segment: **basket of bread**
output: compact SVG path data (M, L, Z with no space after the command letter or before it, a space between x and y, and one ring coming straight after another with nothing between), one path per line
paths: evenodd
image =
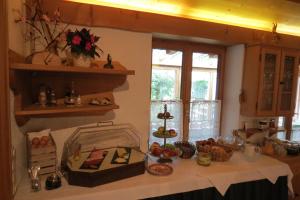
M210 153L211 155L212 161L218 161L222 162L227 161L232 157L233 153L233 149L227 146L225 146L216 142L213 138L210 138L207 140L196 141L196 145L198 153L199 152Z

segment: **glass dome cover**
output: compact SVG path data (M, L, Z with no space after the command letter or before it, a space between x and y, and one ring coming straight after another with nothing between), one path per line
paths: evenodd
M115 125L111 122L104 122L106 123L101 122L94 126L78 127L73 133L66 141L64 145L62 157L62 168L67 165L68 158L75 155L77 151L84 152L90 152L94 149L108 149L118 147L123 147L132 148L140 151L140 138L136 129L132 125L128 124L119 124Z

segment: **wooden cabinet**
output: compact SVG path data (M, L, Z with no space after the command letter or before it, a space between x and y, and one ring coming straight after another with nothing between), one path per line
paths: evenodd
M257 45L255 46L249 46L246 48L241 97L240 96L241 104L241 114L247 116L289 116L294 114L294 110L298 77L299 57L299 51L296 50Z
M56 66L29 64L24 63L20 57L11 52L10 73L10 86L14 93L14 111L17 123L22 125L31 118L38 117L56 117L67 116L90 115L95 115L102 114L108 111L119 108L119 106L114 102L113 89L123 84L126 80L126 75L132 75L136 72L132 70L128 70L118 62L113 62L114 68L112 69L106 69L102 67L106 62L99 61L96 68L88 68L72 66ZM41 85L45 85L51 87L55 92L57 101L57 105L51 106L42 106L37 103L39 91ZM74 83L74 88L77 94L81 95L81 105L65 105L64 102L66 91L66 89ZM92 98L96 98L100 100L107 97L112 103L108 105L91 105L89 104Z

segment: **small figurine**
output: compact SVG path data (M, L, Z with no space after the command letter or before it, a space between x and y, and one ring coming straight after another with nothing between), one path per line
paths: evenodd
M107 62L104 66L104 68L108 68L112 69L114 66L112 64L112 58L110 54L108 54L107 57Z
M47 100L46 89L44 85L40 86L40 87L38 99L39 104L44 107L46 106L47 102Z

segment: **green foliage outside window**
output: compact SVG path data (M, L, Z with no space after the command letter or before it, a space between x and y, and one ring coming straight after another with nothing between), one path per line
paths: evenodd
M193 99L204 100L206 96L208 88L208 81L202 80L196 80L198 81L193 81L192 86L192 97Z
M165 75L154 73L152 75L151 95L151 99L154 100L159 100L174 99L174 86L175 82L174 77L173 77L169 75Z

